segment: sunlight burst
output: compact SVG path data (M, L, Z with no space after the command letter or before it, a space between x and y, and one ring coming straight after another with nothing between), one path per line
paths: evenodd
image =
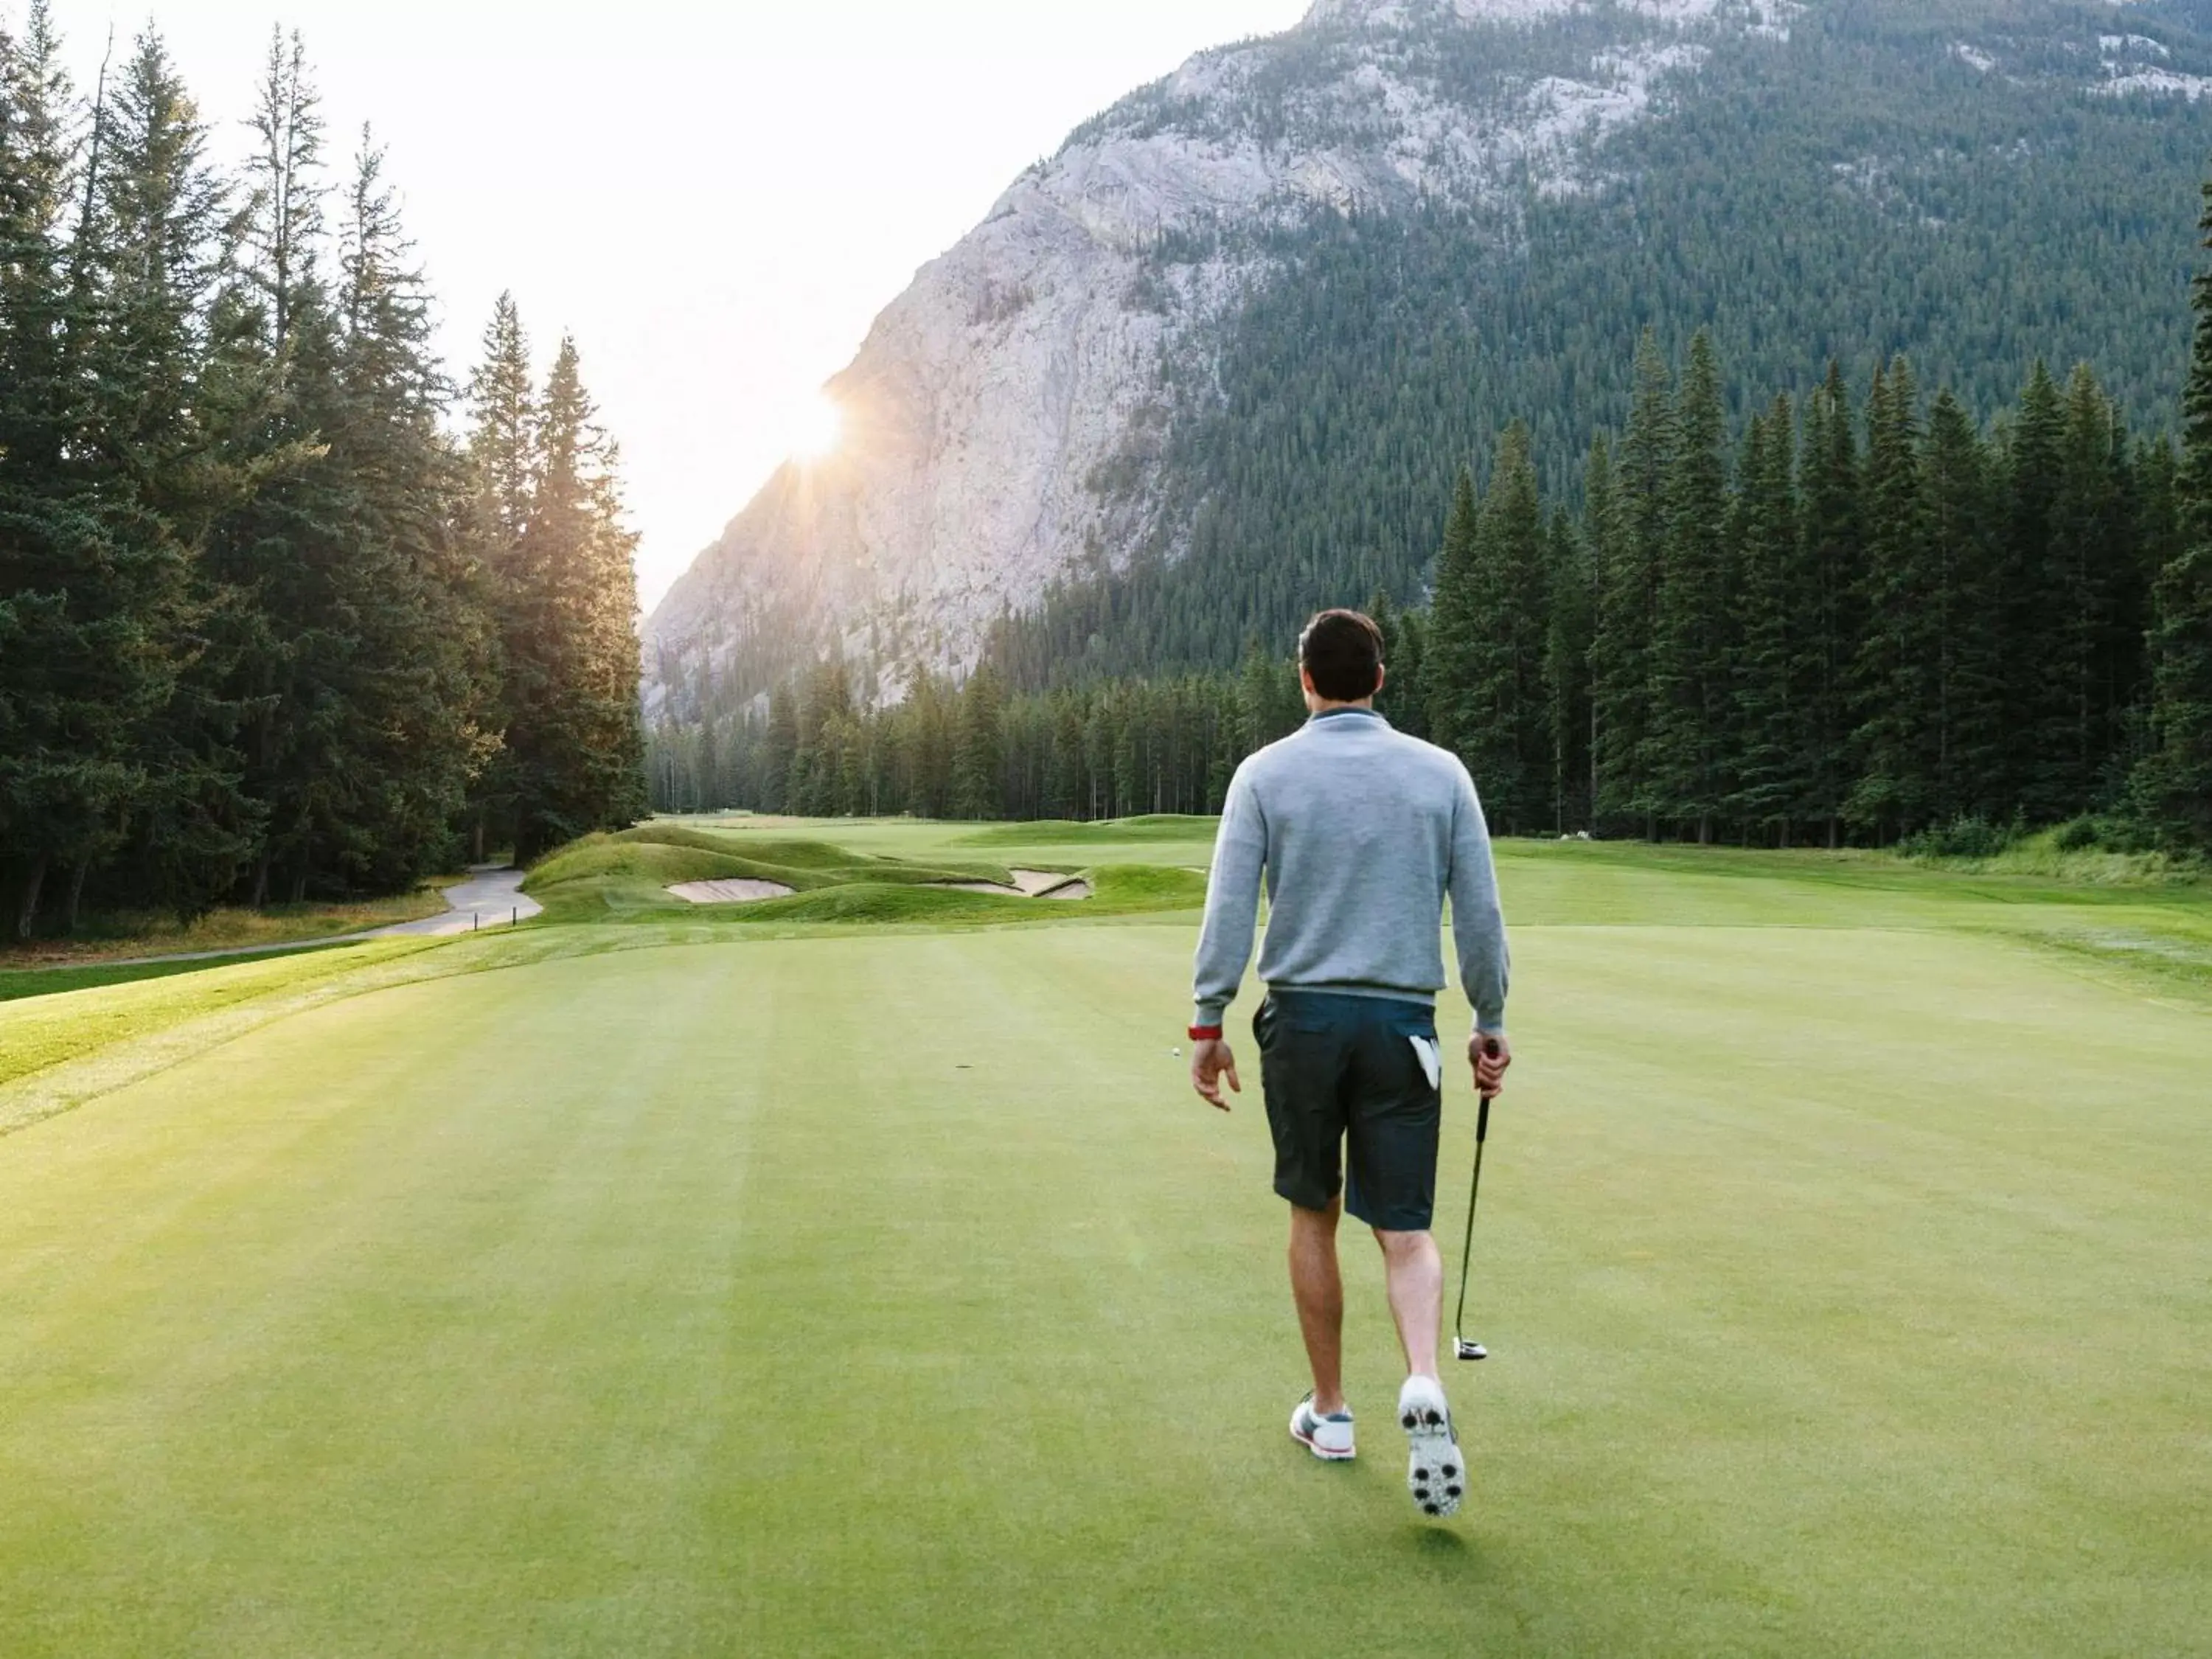
M793 413L790 453L801 460L821 459L837 447L842 430L842 412L826 395L817 392Z

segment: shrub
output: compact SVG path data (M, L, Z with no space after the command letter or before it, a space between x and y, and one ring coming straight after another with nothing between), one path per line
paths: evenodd
M1898 849L1909 858L1987 859L2001 854L2027 837L2026 825L2018 820L2000 826L1978 815L1960 816L1944 826L1932 826L1905 839Z

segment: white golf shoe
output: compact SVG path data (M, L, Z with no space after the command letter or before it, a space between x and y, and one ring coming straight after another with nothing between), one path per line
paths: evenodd
M1310 1392L1293 1410L1289 1425L1291 1435L1316 1457L1326 1461L1350 1461L1355 1457L1353 1419L1349 1413L1324 1415L1314 1411Z
M1433 1377L1416 1376L1409 1377L1401 1390L1398 1408L1399 1419L1409 1439L1408 1487L1417 1507L1428 1517L1442 1519L1458 1511L1469 1483L1466 1462L1457 1443L1448 1404L1439 1382Z

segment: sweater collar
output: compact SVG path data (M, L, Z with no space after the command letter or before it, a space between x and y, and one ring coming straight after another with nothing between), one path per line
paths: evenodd
M1387 726L1388 720L1378 711L1353 708L1340 708L1310 715L1306 724L1309 728L1316 727L1332 720L1348 719L1371 720Z

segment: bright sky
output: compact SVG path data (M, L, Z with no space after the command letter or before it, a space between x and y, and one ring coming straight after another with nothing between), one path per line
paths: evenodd
M374 122L443 310L445 351L464 374L496 293L512 288L544 359L564 329L574 332L606 423L621 441L647 609L789 453L820 437L813 390L848 361L877 313L923 264L973 226L1024 167L1055 149L1069 128L1202 47L1291 27L1308 0L156 0L154 13L226 152L235 152L271 24L304 32L341 163L363 118ZM88 89L112 14L92 0L54 0L80 78ZM112 13L119 36L146 15L134 4Z

